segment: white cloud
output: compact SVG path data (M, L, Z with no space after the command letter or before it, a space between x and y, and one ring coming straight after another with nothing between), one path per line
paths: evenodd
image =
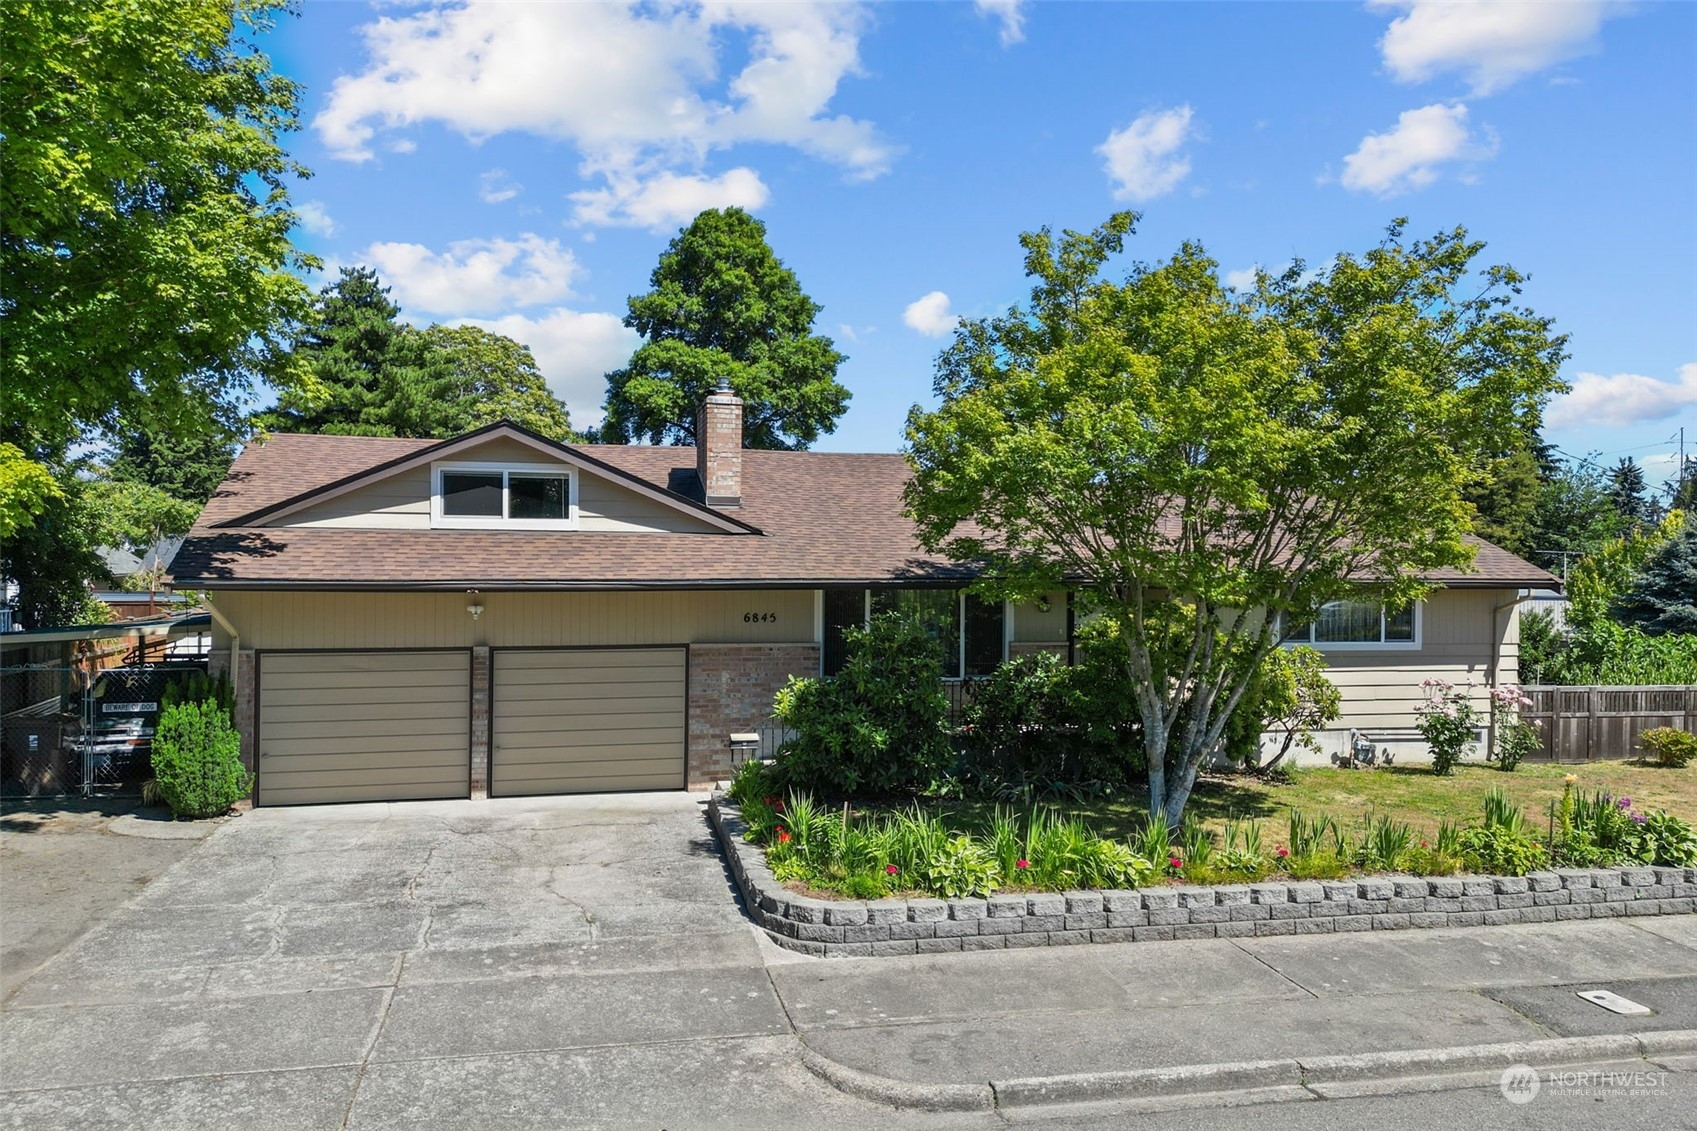
M1023 41L1025 37L1023 27L1025 17L1024 0L974 0L974 5L979 15L995 19L1001 24L999 38L1002 46L1008 47Z
M1697 362L1680 366L1677 378L1671 382L1631 373L1609 375L1581 372L1573 382L1571 391L1555 399L1544 417L1548 426L1557 428L1587 425L1619 426L1651 422L1666 419L1683 410L1697 408Z
M736 206L752 212L766 205L770 192L754 170L740 166L717 177L663 171L645 178L627 171L608 171L608 187L569 194L575 204L574 221L586 224L634 226L660 230L681 225L706 209Z
M452 243L440 253L416 243L376 242L361 253L361 260L377 269L384 282L392 287L392 297L409 313L462 316L493 313L508 309L561 301L571 295L573 282L582 272L574 254L555 240L528 233L516 239L463 240Z
M840 166L852 180L875 177L886 171L896 152L869 122L830 112L841 81L860 72L858 45L865 12L855 4L791 5L738 0L652 6L593 4L470 4L382 17L362 28L369 60L364 70L337 78L313 124L332 153L349 160L370 160L384 137L433 121L476 141L511 131L576 144L587 176L647 179L663 169L697 172L709 153L744 143L783 144ZM733 75L719 73L727 58L742 63ZM630 193L613 182L608 190L615 199Z
M1253 265L1244 269L1228 271L1223 277L1223 281L1226 286L1240 291L1250 290L1254 287L1259 265Z
M1438 178L1442 166L1455 162L1487 159L1495 154L1495 139L1488 134L1485 141L1476 140L1468 127L1468 109L1464 104L1437 104L1402 112L1392 130L1366 136L1355 151L1344 159L1344 170L1340 179L1345 188L1389 197L1429 185Z
M1178 151L1191 137L1192 107L1185 105L1171 110L1152 110L1141 115L1123 129L1112 131L1105 142L1094 151L1103 157L1106 170L1116 184L1114 196L1118 200L1146 200L1171 191L1190 173L1190 159Z
M1604 19L1624 10L1625 5L1605 0L1496 0L1465 2L1454 0L1372 0L1371 7L1406 12L1392 21L1380 44L1386 68L1401 82L1421 82L1448 71L1463 72L1477 96L1500 89L1525 76L1589 50Z
M943 291L932 291L911 303L904 309L903 320L906 325L924 335L932 337L946 336L956 325L958 316L950 310L950 297Z
M336 229L336 225L323 202L315 200L301 202L294 206L294 211L299 218L302 226L308 233L325 237L334 236Z
M492 204L501 203L514 198L522 192L523 186L513 181L504 168L493 168L483 173L479 180L479 196L484 202Z
M528 344L552 392L568 405L575 427L586 427L600 423L605 395L605 373L623 366L641 341L639 334L624 326L617 315L601 312L581 312L556 307L534 318L513 314L493 319L459 319L453 324L474 325Z

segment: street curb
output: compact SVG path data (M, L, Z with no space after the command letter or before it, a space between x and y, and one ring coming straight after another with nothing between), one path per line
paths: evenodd
M1379 1081L1418 1080L1430 1091L1434 1077L1475 1077L1480 1072L1522 1063L1537 1068L1697 1052L1697 1030L1665 1030L1626 1034L1559 1038L1446 1048L1238 1062L1012 1079L978 1084L925 1084L896 1080L843 1065L807 1047L801 1057L807 1068L842 1092L893 1107L935 1111L971 1111L1126 1100L1143 1100L1272 1090L1289 1096L1306 1087Z
M803 1048L802 1062L809 1070L843 1093L897 1108L939 1112L947 1111L982 1112L994 1110L997 1098L990 1085L950 1084L929 1084L899 1081L847 1067L808 1048Z

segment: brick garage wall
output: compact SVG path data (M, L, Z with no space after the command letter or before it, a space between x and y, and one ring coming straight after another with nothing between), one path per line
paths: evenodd
M255 666L254 653L250 650L241 650L239 660L239 672L234 688L234 723L241 737L241 757L244 765L251 773L255 766L254 728L255 724ZM213 649L208 656L208 670L210 675L228 675L230 671L230 649Z
M770 718L774 696L791 676L817 676L821 657L817 645L695 644L689 648L687 781L690 789L710 788L714 782L727 779L731 772L729 734L754 730Z
M490 698L491 648L485 644L472 647L470 678L471 690L470 791L472 798L487 798L490 734Z

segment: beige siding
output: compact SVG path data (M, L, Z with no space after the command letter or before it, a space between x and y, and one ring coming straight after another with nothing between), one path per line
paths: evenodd
M275 525L379 529L428 529L430 525L432 478L429 466L408 470L278 519ZM686 510L646 495L611 478L586 470L579 470L579 529L597 532L640 532L722 533L719 528ZM454 456L451 462L519 463L556 466L565 471L568 465L515 441L500 439Z
M1013 605L1014 621L1012 639L1013 643L1064 643L1067 639L1067 596L1065 591L1056 591L1049 594L1046 609L1036 603Z
M1429 597L1422 612L1422 644L1417 650L1325 650L1329 676L1343 695L1343 715L1333 727L1340 729L1409 729L1415 725L1414 707L1423 700L1422 681L1435 676L1463 686L1471 679L1476 684L1475 706L1488 712L1488 682L1509 682L1514 678L1513 647L1503 649L1516 625L1510 610L1492 611L1515 598L1514 590L1439 590ZM1493 671L1492 658L1500 648L1509 654L1506 670Z
M431 475L428 466L404 472L298 512L278 518L276 526L288 526L401 529L428 529L430 520Z
M752 590L717 592L687 591L585 593L484 592L478 598L485 610L477 622L465 611L469 600L463 592L405 593L222 591L213 598L241 634L243 649L329 649L467 647L481 643L497 647L532 647L706 643L815 643L812 590ZM760 614L773 614L775 619L759 622Z
M356 801L459 798L469 795L470 654L459 651L406 653L278 653L262 656L259 677L258 801L262 806Z
M579 489L579 527L586 531L635 532L668 531L682 533L724 533L712 524L675 507L588 472L581 472Z
M490 793L499 796L682 788L685 783L686 702L686 652L683 648L526 651L493 652Z

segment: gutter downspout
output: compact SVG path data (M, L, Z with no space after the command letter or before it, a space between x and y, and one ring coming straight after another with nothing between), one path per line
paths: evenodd
M203 592L199 595L201 604L205 606L214 620L231 637L230 662L230 679L232 691L239 687L240 647L240 634L233 624L211 600L208 594Z
M1492 650L1486 690L1495 689L1500 668L1501 648L1497 645L1496 630L1499 615L1504 611L1514 608L1534 598L1531 590L1516 594L1516 598L1492 608ZM1487 730L1487 751L1495 750L1496 728L1496 713L1493 705Z

